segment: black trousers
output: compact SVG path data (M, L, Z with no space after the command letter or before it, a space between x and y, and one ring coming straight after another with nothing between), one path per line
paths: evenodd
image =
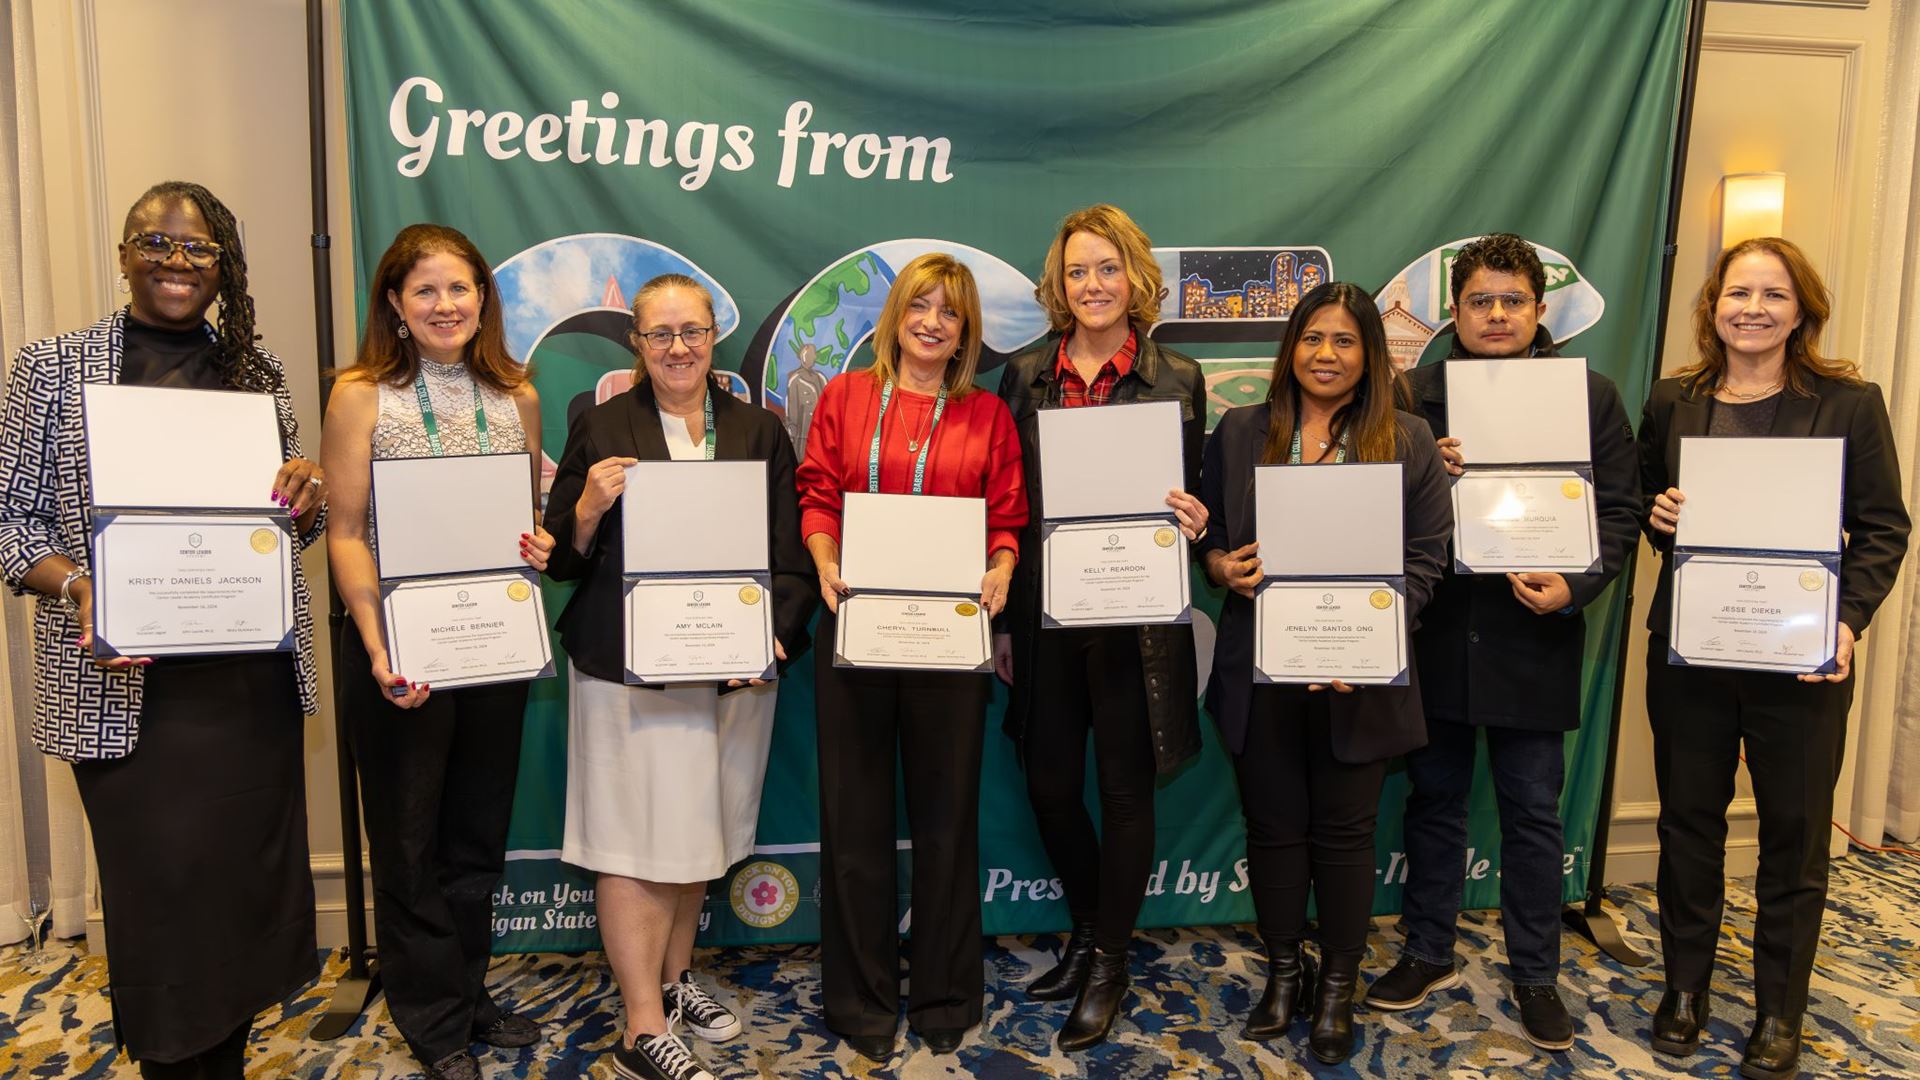
M1036 681L1033 705L1025 734L1026 786L1046 852L1060 878L1075 921L1094 920L1097 946L1114 953L1126 949L1144 899L1155 848L1155 766L1137 631L1131 627L1040 630L1035 671L1015 674ZM1085 799L1087 743L1091 731L1102 819L1098 834Z
M963 1028L979 1023L983 1010L984 970L978 862L978 813L985 710L991 676L967 673L855 671L833 667L834 618L822 613L816 653L816 708L822 847L821 979L826 1025L838 1034L856 1036L892 1035L898 1026L900 925L896 864L895 779L898 762L912 846L908 1020L916 1030Z
M245 1080L244 1053L254 1018L250 1018L213 1047L181 1061L163 1063L146 1060L139 1061L141 1080Z
M1724 905L1726 812L1734 793L1737 762L1743 746L1758 814L1759 859L1755 889L1757 908L1754 949L1756 1008L1763 1015L1792 1019L1804 1012L1826 899L1834 787L1843 761L1846 723L1854 682L1807 684L1785 674L1673 666L1667 662L1668 638L1656 634L1649 641L1647 695L1661 808L1657 828L1660 844L1657 887L1663 955L1669 987L1694 993L1708 989L1715 960Z
M1328 697L1334 691L1309 692L1303 687L1258 686L1254 691L1245 746L1235 761L1246 825L1250 879L1260 935L1269 945L1295 942L1305 935L1309 891L1315 899L1323 958L1359 958L1364 952L1375 886L1374 833L1386 762L1349 764L1333 757Z
M491 897L501 877L518 765L527 682L433 691L424 707L397 709L373 680L359 635L349 619L341 634L336 677L348 680L346 717L359 777L374 888L375 924L382 983L395 1024L417 1058L428 1065L470 1046L473 1029L492 1023L502 1013L484 989L491 944Z

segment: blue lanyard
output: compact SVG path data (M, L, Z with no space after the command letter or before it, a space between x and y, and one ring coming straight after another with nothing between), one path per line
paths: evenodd
M444 451L422 367L416 374L415 385L423 424L432 456L441 456ZM491 454L491 446L486 417L478 385L476 380L473 384L474 399L475 427L479 453ZM709 413L709 433L711 433L711 418ZM711 445L709 445L709 457L711 457Z
M895 383L889 378L883 385L879 412L871 442L868 473L870 493L879 493L880 451L884 419L890 406ZM924 472L934 433L943 414L948 392L944 382L938 392L927 434L919 449L913 475L912 494L921 494L924 480Z

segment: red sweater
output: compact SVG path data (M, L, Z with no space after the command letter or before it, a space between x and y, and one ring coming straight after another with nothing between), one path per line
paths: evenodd
M1026 524L1028 513L1018 433L1007 406L997 395L976 389L962 398L948 400L928 453L922 495L985 498L989 555L1001 549L1018 552L1018 531ZM868 368L835 376L820 395L807 437L805 457L797 471L802 537L824 532L839 543L844 491L867 491L870 447L880 403L880 383ZM907 391L896 385L885 422L880 451L880 493L910 494L917 452L909 453L908 442L926 432L936 396Z

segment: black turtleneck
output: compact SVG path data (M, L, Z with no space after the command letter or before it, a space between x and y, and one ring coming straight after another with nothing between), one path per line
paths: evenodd
M122 361L119 382L124 385L137 385L216 390L229 388L214 362L217 347L205 324L183 332L148 325L129 314L125 320Z

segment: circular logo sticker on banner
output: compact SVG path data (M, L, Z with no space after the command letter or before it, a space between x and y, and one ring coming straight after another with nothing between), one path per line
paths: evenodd
M758 604L761 598L761 589L754 585L741 586L738 594L741 602L746 605L750 606Z
M1579 499L1583 495L1584 485L1582 481L1577 479L1570 479L1562 483L1561 489L1563 496L1569 499Z
M1806 570L1799 575L1799 584L1805 591L1817 591L1824 583L1826 575L1824 571L1814 570Z
M976 604L968 602L963 602L956 605L955 610L957 615L970 618L978 614L979 610Z
M275 530L266 528L259 528L252 532L249 539L250 545L254 551L263 555L273 553L279 547L279 539Z
M729 889L730 906L737 917L745 924L760 929L769 929L785 922L797 908L799 897L798 882L789 870L780 864L768 861L756 861L744 865L734 876Z
M1154 540L1157 545L1164 548L1173 546L1176 539L1176 531L1168 526L1157 530L1154 535Z
M532 596L532 586L524 580L517 580L508 584L506 592L509 599L515 602L524 602Z
M1374 609L1384 610L1393 605L1393 594L1390 590L1381 589L1372 591L1369 596L1369 602Z

